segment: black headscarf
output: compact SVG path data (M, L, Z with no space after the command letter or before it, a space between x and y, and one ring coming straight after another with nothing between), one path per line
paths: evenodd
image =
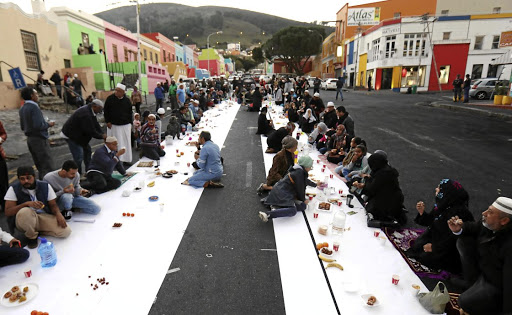
M439 188L440 190L435 199L434 211L443 211L448 208L455 205L464 205L467 209L469 201L469 196L467 192L460 183L454 180L447 179L443 179L440 181Z
M388 165L387 155L382 152L376 151L375 153L371 155L368 159L368 164L372 172L373 173L374 173Z

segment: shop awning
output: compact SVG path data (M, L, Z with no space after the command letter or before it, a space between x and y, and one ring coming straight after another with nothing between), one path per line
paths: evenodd
M493 65L497 65L512 64L512 50L510 49L505 53L503 54L499 57L495 59L490 63Z

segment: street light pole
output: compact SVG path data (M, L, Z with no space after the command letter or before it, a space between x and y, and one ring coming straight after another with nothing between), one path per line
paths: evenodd
M207 44L208 58L207 56L208 72L210 73L210 77L211 77L210 68L210 61L209 44L209 40L210 36L214 35L215 34L221 34L224 32L220 31L219 31L212 33L207 36Z
M357 83L357 79L359 75L358 71L357 70L357 65L358 57L359 45L361 30L362 32L361 24L359 23L356 33L358 34L357 44L355 60L354 77L354 84L353 89L356 90ZM360 83L361 85L361 82Z
M143 92L142 91L142 86L141 79L142 75L141 68L141 57L142 59L140 44L140 8L139 1L137 0L132 0L129 2L135 2L136 4L136 14L137 34L137 48L138 76L138 85L139 91Z

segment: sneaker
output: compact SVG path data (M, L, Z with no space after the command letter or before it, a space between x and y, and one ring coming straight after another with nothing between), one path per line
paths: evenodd
M36 239L28 239L27 243L27 247L30 249L32 249L37 248L38 244L38 238L34 238Z
M264 192L264 187L263 189L264 183L261 183L257 189L257 194L260 195Z
M72 216L72 211L70 210L63 210L65 211L61 211L61 213L65 219L67 221L71 220Z
M207 187L208 188L224 188L224 185L222 183L210 181Z
M264 222L268 222L269 215L266 213L262 211L260 211L259 214L259 218Z

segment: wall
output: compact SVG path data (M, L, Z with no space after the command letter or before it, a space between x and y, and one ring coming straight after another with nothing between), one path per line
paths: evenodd
M220 74L219 73L220 64L218 59L214 59L212 60L203 60L199 60L199 67L203 69L205 69L209 71L211 76L215 76ZM209 65L209 69L208 67Z
M75 54L72 58L72 63L74 67L79 68L86 67L90 67L93 69L93 73L95 85L95 90L110 90L110 85L109 76L107 71L103 54L79 55Z
M185 63L183 59L184 55L183 47L180 44L176 43L175 44L175 50L176 62L182 61L181 62Z
M157 32L152 32L154 33L146 33L142 34L142 35L155 41L159 43L160 47L160 63L169 62L174 62L175 60L176 55L175 48L175 43L171 40L166 37L162 34ZM164 57L164 52L169 57ZM174 55L174 60L173 58Z
M61 76L63 79L66 72L70 72L73 77L75 73L78 74L78 77L82 82L85 88L82 92L84 99L94 91L96 91L94 71L92 67L82 67L78 68L65 68L60 71Z
M464 76L464 72L466 64L469 47L467 43L463 44L438 44L434 46L434 53L438 70L441 66L450 65L450 70L447 84L442 84L441 86L442 90L450 90L453 88L452 83L458 73L460 74L462 79ZM439 90L437 77L438 71L432 66L430 71L429 90L434 91Z
M133 51L135 54L128 53L128 61L135 61L137 53L137 41L136 36L114 25L104 21L105 31L105 36L106 38L105 43L107 54L107 58L109 62L115 62L114 57L113 48L113 44L117 45L117 52L118 58L117 62L125 62L125 55L124 48L126 47L129 51Z
M166 62L168 63L163 63L163 66L167 68L168 74L173 77L173 78L176 82L181 78L186 78L187 76L187 70L183 62Z
M94 52L99 53L100 46L99 43L99 39L105 39L105 34L96 31L92 29L76 23L71 21L67 21L67 25L69 34L69 39L71 46L73 56L78 55L77 49L82 41L82 32L88 34L89 39L89 43L93 44Z
M489 14L493 13L493 7L501 7L501 12L512 12L512 1L508 0L487 0L483 1L479 0L437 0L436 15L441 15L442 10L449 10L448 15L457 15L480 14Z
M160 65L151 64L147 64L148 89L150 94L153 94L158 82L162 83L162 85L165 80L170 80L170 78L167 71L167 67Z
M0 60L8 63L15 67L20 67L21 71L36 81L39 70L30 70L27 68L21 35L21 30L36 34L39 58L40 69L45 71L45 78L48 79L55 70L61 70L64 66L64 59L71 60L71 51L60 47L57 28L57 24L49 20L43 16L35 16L26 14L17 6L11 3L0 3L0 41ZM3 81L10 82L10 77L8 73L9 67L2 63L1 68L1 77ZM26 84L33 83L31 79L25 77Z
M16 109L21 107L21 99L20 92L14 89L13 83L9 82L0 82L0 111L5 110L12 109ZM5 120L4 123L5 125Z
M163 62L163 59L161 59L161 52L158 46L156 46L156 47L141 40L141 52L142 58L141 60L145 61L147 63L154 64L158 64ZM158 58L158 63L157 61Z

